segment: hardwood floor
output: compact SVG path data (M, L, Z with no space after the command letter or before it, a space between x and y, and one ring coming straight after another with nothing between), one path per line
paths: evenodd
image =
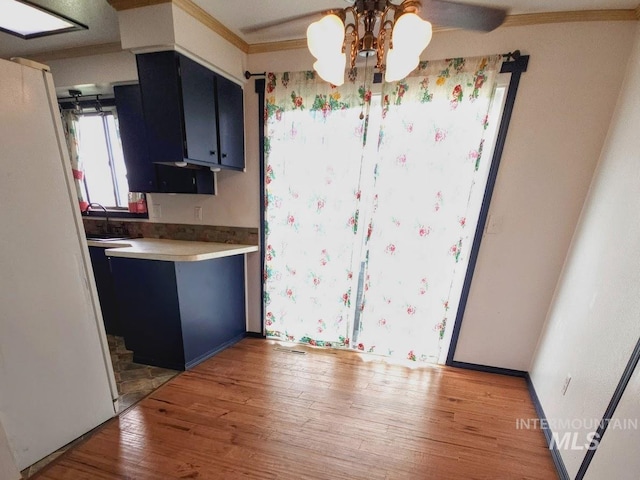
M308 354L291 353L277 342L247 338L190 371L177 376L124 414L108 423L35 477L40 480L67 479L240 479L557 479L555 470L541 430L516 429L516 419L537 418L523 379L437 366L414 368L390 364L380 359L349 352L294 347Z

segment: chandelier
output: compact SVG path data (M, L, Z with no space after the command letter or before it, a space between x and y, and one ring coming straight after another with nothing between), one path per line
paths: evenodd
M399 4L394 4L387 0L355 0L353 5L346 8L327 11L322 19L309 25L307 32L307 42L310 53L317 59L312 67L322 79L336 86L343 85L348 52L350 68L354 68L358 56L367 58L375 56L375 67L385 74L385 81L390 82L402 79L418 66L420 55L432 38L432 25L418 16L421 4L418 0L405 0Z

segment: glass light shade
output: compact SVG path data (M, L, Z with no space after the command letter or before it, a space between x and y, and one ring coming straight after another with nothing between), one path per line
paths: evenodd
M337 54L337 55L325 57L316 61L313 66L314 69L322 79L336 86L340 86L344 83L346 60L346 54L342 53Z
M405 77L419 65L419 55L395 48L388 52L386 61L385 82L392 82L397 81Z
M336 15L330 14L324 16L322 19L309 25L307 29L307 42L310 53L317 59L322 59L326 57L333 57L341 53L345 34L343 21Z
M77 26L70 22L29 5L13 0L0 0L0 28L14 32L22 36L28 36L72 28Z
M392 33L392 40L393 48L388 51L386 61L385 81L390 82L399 80L405 77L419 65L420 55L429 43L432 37L432 27L430 23L422 19L417 15L413 13L407 13L400 16L394 25Z
M404 50L419 55L424 50L431 40L432 36L432 26L430 22L424 20L414 13L405 13L398 18L393 27L392 36L393 48Z

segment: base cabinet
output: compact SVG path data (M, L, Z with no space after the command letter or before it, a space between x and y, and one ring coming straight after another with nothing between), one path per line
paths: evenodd
M116 294L121 312L121 325L127 348L134 351L134 362L181 370L187 370L244 337L246 329L244 254L215 259L191 262L174 262L112 257L111 262Z
M109 262L109 258L105 255L105 248L99 247L89 247L89 251L101 309L106 333L112 335L121 336L122 332L114 284Z

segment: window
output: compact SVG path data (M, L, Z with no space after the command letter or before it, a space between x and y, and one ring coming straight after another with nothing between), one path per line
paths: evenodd
M128 202L128 191L127 174L117 121L112 111L104 111L99 113L82 113L78 119L78 130L80 140L78 144L79 156L84 172L84 185L86 197L90 203L98 203L108 208L127 208Z

